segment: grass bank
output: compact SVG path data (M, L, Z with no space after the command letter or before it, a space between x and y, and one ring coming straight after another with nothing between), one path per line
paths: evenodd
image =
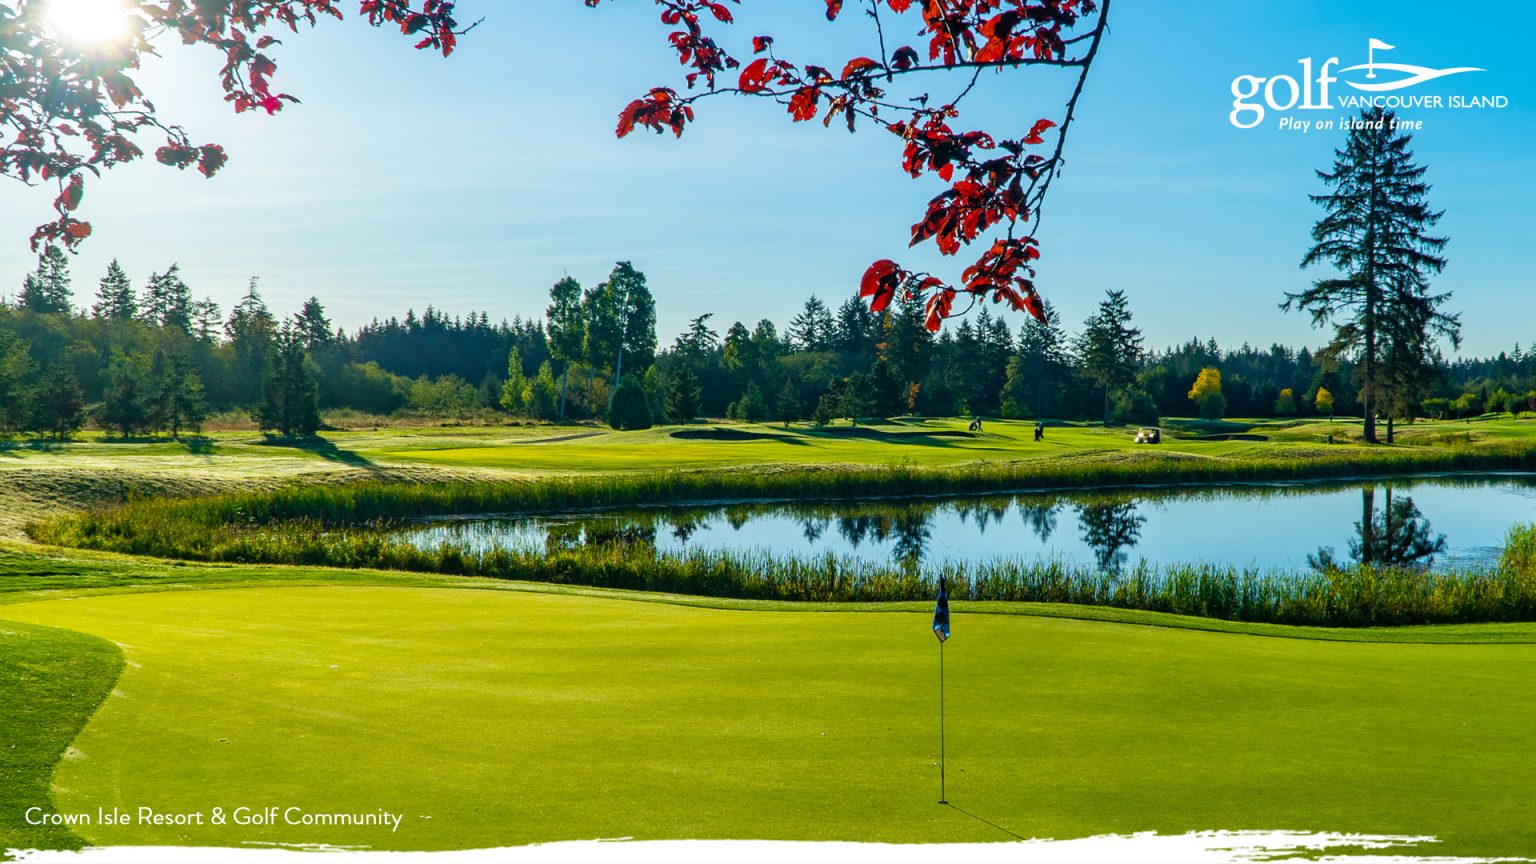
M72 630L0 620L0 692L7 696L0 700L0 860L5 849L77 849L85 842L65 826L29 825L25 816L30 807L54 812L51 789L56 764L72 756L67 749L113 686L123 667L123 657L118 647L105 639Z

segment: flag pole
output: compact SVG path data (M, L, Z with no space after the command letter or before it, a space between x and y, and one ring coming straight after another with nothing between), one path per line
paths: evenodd
M945 785L945 726L944 703L944 642L940 640L940 707L941 721L940 725L941 737L941 793L940 804L948 804Z

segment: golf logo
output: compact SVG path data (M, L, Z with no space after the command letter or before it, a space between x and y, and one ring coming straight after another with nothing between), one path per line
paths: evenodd
M1354 110L1373 107L1392 109L1501 109L1508 106L1508 96L1457 94L1448 95L1398 93L1444 78L1488 71L1480 67L1458 66L1443 68L1377 60L1378 52L1396 51L1396 46L1374 37L1368 39L1365 63L1340 68L1339 57L1330 57L1319 65L1311 56L1297 61L1301 68L1299 76L1283 74L1273 76L1239 75L1231 81L1232 108L1228 120L1238 129L1252 129L1262 124L1270 111L1280 113L1278 128L1303 132L1348 127L1350 118L1313 120L1290 112L1335 110L1339 108ZM1341 83L1358 93L1339 93L1335 103L1332 86ZM1417 125L1423 121L1400 121Z

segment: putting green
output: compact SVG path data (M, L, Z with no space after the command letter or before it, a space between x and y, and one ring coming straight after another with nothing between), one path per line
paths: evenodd
M922 613L728 611L567 595L421 588L339 586L185 591L52 600L0 607L0 618L80 630L120 643L128 668L56 770L54 802L61 813L147 806L166 812L275 806L317 813L403 812L401 827L86 826L74 829L95 844L325 843L391 849L447 849L597 837L969 841L1195 829L1285 829L1439 835L1434 854L1518 855L1536 852L1536 737L1528 733L1536 701L1536 645L1351 644L1223 634L1130 625L958 612L948 652L949 808L937 806L937 650Z

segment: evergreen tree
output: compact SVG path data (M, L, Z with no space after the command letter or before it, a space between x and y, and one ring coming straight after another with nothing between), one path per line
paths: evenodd
M691 320L688 329L675 340L673 351L696 364L720 348L718 333L707 326L708 320L713 317L713 313L706 313Z
M67 254L59 246L49 245L39 257L37 270L26 277L17 303L21 308L40 313L69 313L71 309L71 283Z
M92 313L96 318L118 321L132 320L138 316L137 301L129 278L115 258L110 263L106 274L99 282L98 301L92 308Z
M1344 148L1336 151L1332 170L1317 172L1329 192L1309 197L1326 211L1311 232L1314 243L1301 262L1303 267L1330 264L1338 275L1320 279L1304 292L1287 294L1282 309L1309 312L1314 326L1335 325L1329 354L1358 359L1365 441L1376 443L1376 417L1396 390L1418 380L1437 336L1459 342L1459 320L1439 310L1450 294L1430 295L1428 277L1441 271L1447 261L1439 254L1447 239L1428 234L1444 213L1429 209L1426 199L1430 186L1423 181L1426 169L1413 163L1409 134L1396 129L1394 112L1370 107L1352 127Z
M775 412L783 424L787 427L793 422L800 419L802 415L802 405L798 391L793 380L786 377L784 385L776 399Z
M150 427L147 386L148 382L148 368L141 355L130 355L119 349L114 349L107 371L107 385L98 419L103 428L117 429L122 437L129 437Z
M635 375L631 374L624 377L614 394L608 420L610 426L615 429L628 431L647 429L653 425L653 418L651 414L647 395L640 381Z
M857 425L859 418L870 416L873 409L873 402L871 396L872 386L869 375L865 373L855 373L843 380L837 396L837 414L848 418L853 425Z
M170 431L173 438L178 438L183 428L199 432L204 415L203 387L184 349L179 345L161 344L156 350L150 363L147 378L146 402L151 427Z
M145 291L145 295L140 305L140 315L149 323L168 328L174 328L190 334L193 317L193 303L191 289L180 277L179 265L173 264L164 274L151 274Z
M0 431L9 432L26 428L30 420L30 396L29 385L34 376L34 365L30 355L28 342L14 335L8 327L0 327Z
M301 309L295 316L295 326L307 349L311 354L330 344L334 338L331 324L325 313L324 309L317 297L311 296L302 305Z
M80 429L84 422L84 396L77 378L69 366L59 363L49 369L31 392L28 428L48 434L55 439L62 440Z
M906 408L906 396L894 365L883 356L877 358L870 371L871 400L874 413L881 417L892 417L902 413Z
M818 352L831 350L833 346L835 326L830 311L820 299L813 294L806 302L801 313L791 320L788 331L788 340L795 350L811 352Z
M728 416L732 419L750 422L762 422L769 417L770 410L761 388L755 380L747 384L740 398L729 407Z
M698 378L693 371L685 366L672 377L667 393L666 407L668 416L676 423L687 423L701 414L702 394Z
M883 337L880 354L892 364L905 389L922 383L929 372L933 358L934 338L925 323L926 314L921 297L900 293L895 310L885 315Z
M562 368L560 391L559 417L563 420L566 415L567 396L571 363L581 360L586 331L586 322L583 315L581 286L575 279L564 277L553 285L550 291L550 303L546 309L546 329L549 346L553 358L561 362Z
M1124 291L1110 290L1095 315L1088 318L1078 339L1076 349L1084 374L1102 389L1104 401L1104 423L1111 421L1111 398L1114 393L1132 385L1142 358L1142 333L1131 325L1132 317Z
M1016 354L1007 361L1004 402L1011 401L1014 407L1013 414L1017 416L1052 417L1062 415L1064 406L1062 398L1071 377L1071 359L1068 354L1068 339L1061 326L1060 315L1048 299L1043 306L1044 322L1029 318L1022 327Z
M210 297L206 297L192 304L191 317L191 331L198 341L206 345L211 344L217 340L221 324L221 310L218 304Z
M856 298L849 298L839 308L833 328L832 343L833 349L843 354L858 357L869 357L874 355L883 336L884 326L881 316L871 312L867 304Z
M262 387L262 400L254 417L262 431L275 431L285 437L311 437L320 428L317 385L302 337L290 322L285 322L276 337L271 358L267 364Z
M262 382L266 379L266 363L272 351L277 331L277 322L258 293L258 279L251 276L246 293L232 311L224 329L232 350L234 380L231 394L236 404L253 405L263 398Z

